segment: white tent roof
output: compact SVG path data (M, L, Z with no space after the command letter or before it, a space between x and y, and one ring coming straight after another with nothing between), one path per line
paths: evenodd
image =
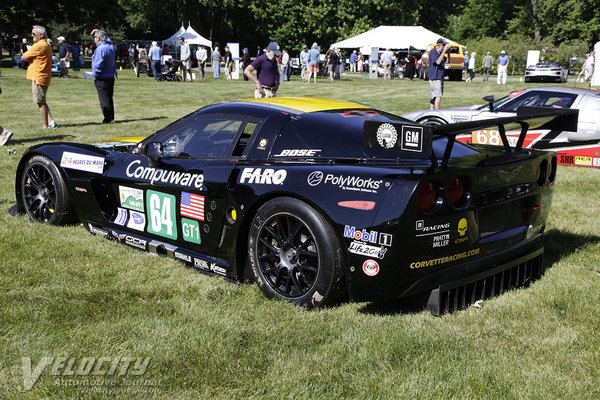
M184 37L188 44L202 45L207 47L212 48L212 42L206 39L199 34L189 25L187 29L184 29L183 24L180 29L173 35L167 39L162 41L168 45L177 46L179 43L179 38Z
M397 49L406 49L410 46L418 50L424 50L431 44L435 43L441 37L450 42L452 41L421 26L380 26L371 30L336 43L332 44L331 47L346 48L352 48L373 47Z

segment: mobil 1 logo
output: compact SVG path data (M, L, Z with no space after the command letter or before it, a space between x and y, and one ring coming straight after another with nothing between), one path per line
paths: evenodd
M423 127L415 126L402 126L401 137L401 150L407 151L418 152L423 152L423 146L424 138Z

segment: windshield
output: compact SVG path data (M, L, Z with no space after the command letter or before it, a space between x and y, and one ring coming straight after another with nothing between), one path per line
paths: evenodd
M494 110L498 112L515 112L520 106L535 107L558 108L570 108L577 97L577 94L562 91L544 90L522 90L513 92L507 96L498 100L493 103ZM478 108L478 110L486 110L489 108L487 104Z

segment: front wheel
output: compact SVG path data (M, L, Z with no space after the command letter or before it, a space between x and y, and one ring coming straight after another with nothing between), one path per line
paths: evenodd
M258 286L266 297L283 300L309 308L330 304L338 300L343 284L343 252L338 239L329 222L313 208L302 201L292 198L278 198L268 202L259 209L252 222L249 234L248 243L250 263Z
M75 212L72 208L68 191L63 178L57 166L48 158L40 155L32 156L26 163L20 182L21 196L21 200L26 213L30 219L37 222L46 223L53 225L63 225L77 221L76 220Z

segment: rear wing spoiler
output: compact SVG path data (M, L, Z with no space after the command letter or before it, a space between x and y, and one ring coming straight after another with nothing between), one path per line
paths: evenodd
M364 130L364 138L366 147L387 149L403 152L420 153L431 158L432 167L438 167L440 157L433 152L432 143L434 136L443 136L448 138L444 153L441 158L442 169L447 167L457 135L469 133L474 130L492 127L497 127L503 144L503 152L508 153L521 152L528 129L543 129L565 131L577 131L578 110L566 109L557 109L534 107L519 107L515 116L494 118L433 126L404 123L394 123L375 121L365 121ZM505 132L520 130L519 138L515 147L511 148Z

